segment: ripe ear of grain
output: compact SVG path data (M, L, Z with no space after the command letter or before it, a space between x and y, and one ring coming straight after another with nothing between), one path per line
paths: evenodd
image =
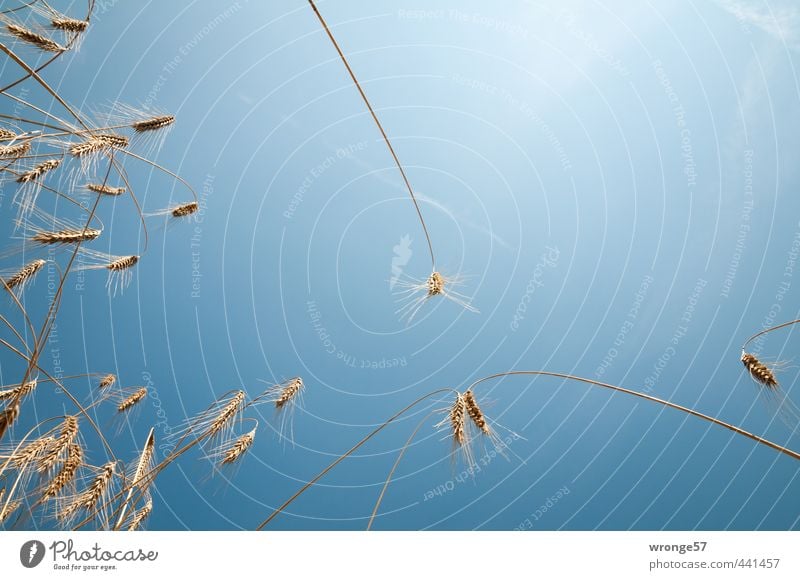
M277 409L281 409L299 394L304 385L301 378L298 377L291 380L283 387L275 401L275 405Z
M463 446L466 441L465 425L466 403L464 396L459 392L456 397L456 400L451 408L449 416L453 440L457 446Z
M22 500L11 500L7 505L4 501L0 506L0 523L2 523L15 511L22 505Z
M427 286L428 296L434 296L442 294L444 292L445 284L445 280L443 276L438 272L434 271L427 280Z
M113 374L108 374L103 376L100 381L98 385L98 389L105 389L113 385L116 381L116 376Z
M97 229L90 229L88 228L84 230L78 229L68 229L56 231L41 231L32 236L30 240L43 245L59 245L89 241L96 239L101 235L102 231Z
M8 288L12 290L19 287L23 287L27 282L31 280L46 263L46 261L42 259L37 259L23 266L18 272L14 274L5 281Z
M113 187L106 185L90 183L86 185L87 189L92 192L110 196L117 196L122 194L126 191L124 187Z
M0 412L0 439L2 439L6 431L11 427L18 417L20 409L19 402L7 408Z
M59 167L61 163L61 159L49 159L38 165L29 171L24 173L18 177L16 181L20 183L27 183L35 180L47 173Z
M30 142L27 141L13 145L0 146L0 157L5 159L22 157L28 153L30 149Z
M83 462L83 450L80 445L73 443L69 445L67 456L61 469L51 481L43 493L44 498L54 497L74 480L78 470L81 466Z
M139 256L135 255L126 256L113 261L106 265L106 268L111 271L121 271L129 268L134 266L139 260Z
M175 122L175 117L170 115L159 115L151 118L136 122L131 125L136 132L140 133L158 130L171 125Z
M66 49L53 40L35 32L13 23L6 23L6 30L13 36L41 50L49 52L64 52Z
M223 465L229 465L234 463L253 445L256 430L254 428L253 430L239 437L228 449L223 452L223 458L220 463Z
M38 383L36 380L32 380L12 388L0 391L0 400L5 400L17 397L21 398L31 393L36 388Z
M118 412L124 412L130 409L145 398L147 394L147 387L142 387L123 400L118 406L117 409Z
M753 379L762 384L768 387L773 388L777 387L778 383L772 370L758 360L759 359L750 353L742 352L741 360L744 365Z
M14 469L22 470L39 459L54 443L55 439L51 437L44 437L34 440L22 447L13 457L11 465Z
M78 434L78 421L76 416L67 416L64 420L58 437L53 442L39 462L39 471L44 472L50 469L58 460L61 456L73 443Z
M190 202L185 204L179 205L172 209L171 213L173 217L183 217L188 216L193 214L197 211L199 207L197 202Z
M128 528L128 531L134 531L139 529L144 521L148 518L151 513L153 508L153 504L151 499L149 499L145 506L141 509L134 513L133 517L131 518L131 522Z
M469 416L477 428L486 435L490 435L491 431L488 425L484 415L477 402L472 391L468 389L464 394L464 396L466 409Z
M229 402L222 408L216 417L212 422L208 430L208 438L213 437L225 428L234 418L243 405L245 396L244 392L240 390L236 392Z
M75 33L79 33L84 32L87 28L89 23L87 21L64 17L59 17L51 19L51 26L54 28L65 31Z

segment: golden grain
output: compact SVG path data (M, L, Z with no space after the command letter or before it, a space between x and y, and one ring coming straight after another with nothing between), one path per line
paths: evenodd
M51 52L62 52L67 49L60 45L55 41L33 31L13 23L7 23L6 28L9 33L15 37L36 47L44 51Z
M59 167L61 163L61 159L49 159L36 166L32 169L20 175L16 180L18 183L27 183L37 179L48 172L53 170Z
M147 518L151 514L153 507L152 499L148 499L146 505L141 509L134 513L127 531L134 531L139 529L141 525Z
M141 387L132 394L119 403L117 410L119 412L124 412L130 409L145 398L147 394L147 387Z
M126 191L124 187L114 187L106 185L90 183L86 185L87 189L95 193L112 196L117 196L122 194Z
M0 146L0 158L18 158L23 156L29 152L30 148L30 142L27 141L13 145Z
M175 122L175 117L171 115L159 115L151 118L136 122L131 125L134 130L140 133L158 130L171 125Z
M62 468L51 481L43 493L43 498L54 497L75 479L76 474L83 463L83 450L80 445L73 443L68 446L67 457L62 466Z
M229 465L235 463L253 444L256 431L254 428L253 430L241 436L235 440L229 448L223 451L223 457L221 461L221 465Z
M773 388L777 387L778 383L772 370L762 363L753 355L743 351L741 356L741 360L753 379L762 384L768 387Z
M67 229L55 231L42 231L38 232L31 237L31 240L42 245L59 245L89 241L97 239L101 235L102 231L98 229L85 228L87 229Z

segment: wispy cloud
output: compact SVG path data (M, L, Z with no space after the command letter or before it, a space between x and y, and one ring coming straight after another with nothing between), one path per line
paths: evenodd
M800 49L800 6L796 5L795 0L788 1L746 0L715 0L716 4L736 17L743 26L756 28L783 42L793 49Z

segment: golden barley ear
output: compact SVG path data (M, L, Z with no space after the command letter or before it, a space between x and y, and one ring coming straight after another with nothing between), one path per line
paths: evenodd
M491 435L492 431L489 427L483 412L479 406L471 389L468 389L464 394L465 403L468 414L474 425L485 435Z
M78 437L79 429L78 420L76 416L66 416L62 422L60 431L58 437L54 439L52 443L40 459L38 463L38 471L42 473L46 472L53 468L55 465L68 450Z
M103 376L100 380L98 384L98 389L102 390L110 387L114 385L116 381L116 376L110 373Z
M10 500L0 503L0 524L4 523L8 518L11 515L22 505L22 500L18 499Z
M127 484L127 495L119 510L119 518L114 529L120 529L123 525L126 519L128 507L133 497L134 492L138 490L141 497L149 497L149 487L152 483L154 478L154 474L152 474L155 455L155 441L154 428L150 428L147 438L140 454L139 459L134 469L130 474L130 483Z
M771 369L759 361L757 357L752 354L742 351L741 360L745 367L748 371L752 378L761 384L771 388L776 388L778 385L775 375Z
M57 168L61 165L61 159L53 158L54 159L49 159L37 165L30 170L19 175L16 180L19 183L26 183L34 181L38 179L47 173Z
M222 407L217 415L213 419L206 434L206 439L212 439L219 436L229 428L236 418L238 414L244 407L245 395L244 391L238 390L231 398L229 402Z
M5 400L14 399L18 397L20 401L31 393L37 388L38 380L34 379L27 382L8 389L4 389L0 390L0 401Z
M88 190L92 192L108 196L117 196L122 195L126 191L124 187L114 187L102 184L92 183L87 183L85 187Z
M80 243L95 240L101 235L102 231L98 229L85 228L87 229L68 229L53 231L38 231L30 238L32 242L42 245L62 245Z
M445 432L445 438L450 440L452 445L451 458L455 462L457 456L461 455L466 465L471 467L474 463L472 448L472 442L467 429L467 422L468 412L466 398L462 393L456 392L455 399L451 405L443 410L445 415L443 419L434 426L437 430Z
M118 289L121 293L128 286L132 278L132 269L140 261L140 256L136 255L122 256L117 256L98 251L82 246L79 251L84 259L81 264L74 267L75 271L104 269L108 272L108 276L106 284L109 294L116 295Z
M116 461L110 461L100 467L97 473L84 490L74 496L66 501L64 507L57 511L56 517L60 520L65 521L70 521L82 511L88 512L94 509L103 498L107 498L110 494L110 491L116 471Z
M127 527L128 531L134 531L139 530L147 518L151 515L153 508L153 503L151 498L148 498L146 504L139 510L133 513L131 520Z
M171 215L176 218L188 216L193 214L197 212L198 208L198 202L191 202L183 204L177 206L171 210Z
M131 127L138 133L142 133L159 130L167 127L175 123L175 117L171 115L159 115L131 123Z
M765 404L770 414L778 417L790 430L795 431L800 423L800 410L781 387L772 369L780 365L775 364L771 367L766 365L753 354L742 351L741 360L753 380L765 388L759 389L759 396Z
M237 462L253 445L256 432L256 427L250 431L240 436L234 440L220 447L218 454L221 458L219 462L219 466L231 465Z
M88 27L89 23L88 21L71 18L63 16L58 16L51 19L50 24L53 28L75 34L83 33Z
M139 256L135 255L130 255L112 261L105 267L110 271L114 272L126 270L136 265L139 260Z
M52 447L55 442L55 438L48 436L44 436L27 443L12 454L10 466L20 472L25 471L27 467L33 465L38 462L47 451Z
M19 416L20 408L19 402L17 402L8 407L0 411L0 439L1 441L6 432L14 423Z
M67 49L53 40L39 33L12 22L6 22L5 27L6 31L12 36L40 50L47 52L51 52L58 53L63 52Z
M477 309L470 304L470 299L453 288L461 284L461 278L456 276L450 277L444 275L438 271L434 271L422 282L412 279L404 279L396 280L395 284L399 289L395 294L399 297L398 302L400 306L396 311L401 321L410 324L427 301L439 295L455 303L466 310L477 313Z
M117 405L117 413L123 413L130 410L147 396L148 391L146 387L141 387L125 398Z
M27 154L30 150L30 141L25 141L21 143L10 145L0 146L0 158L5 159L17 159Z
M46 263L46 261L42 259L36 259L23 266L22 268L5 280L5 284L8 289L13 292L21 292L28 283L32 281L38 272L43 268Z
M276 430L280 438L294 444L294 434L293 427L295 411L298 407L302 408L305 385L302 377L295 377L281 383L268 387L255 401L263 400L274 405L277 418Z
M79 469L83 463L84 456L82 446L76 443L70 443L67 449L67 455L65 460L62 465L61 470L57 473L46 487L42 495L42 499L52 498L62 492L67 486L73 482Z

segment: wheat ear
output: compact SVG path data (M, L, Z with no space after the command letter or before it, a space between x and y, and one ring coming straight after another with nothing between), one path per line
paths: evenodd
M110 196L119 196L125 192L125 187L114 187L102 184L89 183L86 186L87 189L92 192Z
M20 175L16 180L18 183L26 183L34 181L43 175L59 167L62 160L54 158L55 159L49 159L39 164L32 169Z
M120 413L124 412L130 409L145 398L147 394L147 387L141 387L129 396L120 402L116 410Z
M152 511L153 507L152 499L149 499L143 508L135 512L128 527L128 531L134 531L138 530L143 522L148 518Z
M49 52L62 52L67 49L51 39L44 36L33 31L13 23L7 23L6 28L9 33L15 37L44 51Z
M768 387L773 388L777 387L778 383L772 370L768 367L759 361L757 357L752 354L742 351L741 360L753 379L762 384Z
M175 121L175 117L171 115L161 115L135 122L131 126L137 133L141 133L155 131L172 125Z

